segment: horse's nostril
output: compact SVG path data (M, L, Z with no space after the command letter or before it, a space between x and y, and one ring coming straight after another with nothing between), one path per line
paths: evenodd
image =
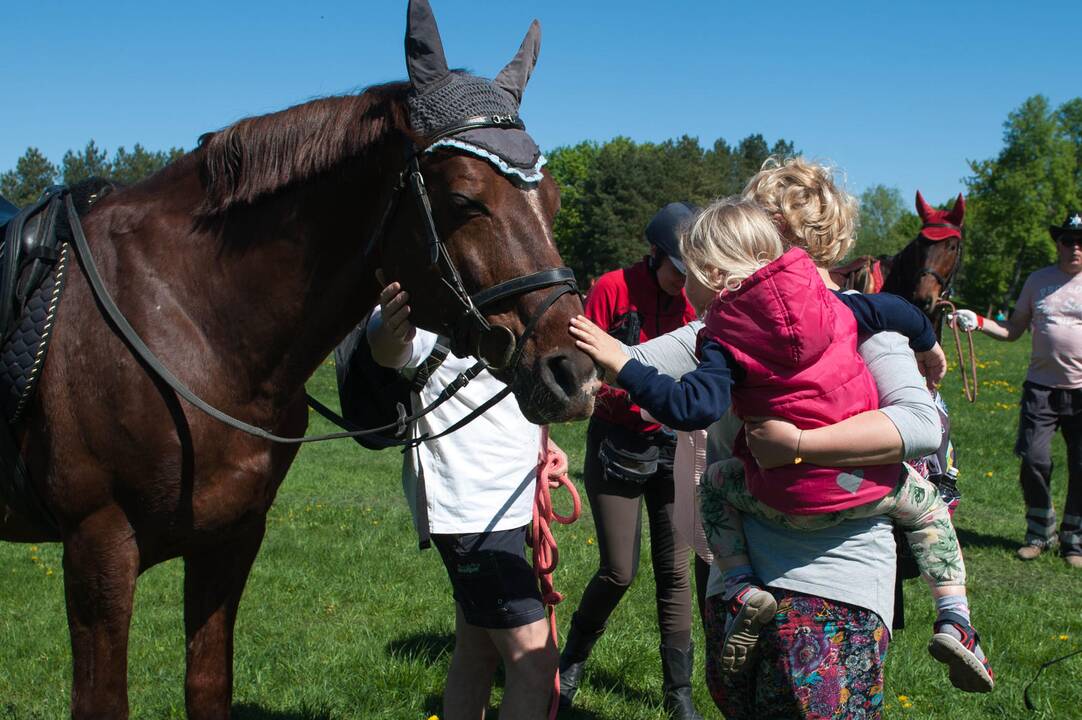
M545 367L550 375L554 386L553 390L559 389L567 399L573 397L579 392L578 383L576 379L574 366L569 357L559 353L545 360Z

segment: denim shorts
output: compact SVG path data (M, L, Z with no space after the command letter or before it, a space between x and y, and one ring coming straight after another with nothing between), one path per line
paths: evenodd
M463 534L432 534L432 541L440 553L452 584L454 598L462 609L466 621L474 626L491 629L505 629L527 625L544 618L546 614L536 577L525 555L526 526L510 530Z

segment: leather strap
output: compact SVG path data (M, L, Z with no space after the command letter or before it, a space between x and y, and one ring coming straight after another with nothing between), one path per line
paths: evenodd
M485 367L482 363L477 363L454 380L429 407L411 416L377 428L299 437L282 437L228 415L202 400L175 376L144 343L121 312L102 281L75 210L70 194L65 194L65 201L77 256L97 301L130 349L164 382L175 392L196 408L225 425L263 439L284 444L295 444L335 439L341 439L388 432L429 413L456 393ZM340 427L348 427L349 423L340 418L309 395L309 403L330 420L332 415Z
M491 128L525 130L525 125L518 115L496 115L489 115L475 116L438 130L426 137L427 145L431 145L440 139L469 130Z
M577 290L573 271L565 266L541 271L528 275L512 279L480 291L471 296L473 304L478 308L482 308L501 299L526 293L534 290L559 284L570 284Z

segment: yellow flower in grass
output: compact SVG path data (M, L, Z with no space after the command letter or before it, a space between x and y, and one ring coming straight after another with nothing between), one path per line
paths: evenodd
M440 720L438 716L436 715L432 715L426 720Z
M898 695L897 698L900 703L904 703L909 702L909 697L905 695Z
M1066 641L1069 639L1069 635L1066 634L1062 634L1058 636L1058 639L1062 641Z
M985 475L985 476L990 478L991 477L993 476L993 472L991 471L987 471Z
M901 704L901 705L903 709L907 709L912 708L913 704L910 702L906 702Z
M591 538L587 538L587 541L586 541L588 545L592 545L594 544L594 540L591 536Z

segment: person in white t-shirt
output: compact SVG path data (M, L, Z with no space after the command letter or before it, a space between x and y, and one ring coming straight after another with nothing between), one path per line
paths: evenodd
M448 572L456 602L455 645L444 692L444 720L484 717L498 662L504 662L506 678L500 716L511 718L546 718L559 658L536 577L525 555L525 542L532 515L542 429L524 418L514 397L509 395L456 432L420 444L406 453L402 482L424 547L428 536L439 551ZM380 304L368 319L367 334L375 362L396 369L417 368L431 355L438 338L433 333L414 327L409 321L408 295L394 282L381 291ZM412 423L414 436L434 435L457 422L506 387L485 370L434 411ZM416 410L431 403L447 384L476 362L449 353L414 399ZM563 455L550 441L549 450Z
M1050 232L1056 243L1058 263L1033 272L1027 279L1013 311L1005 325L963 309L957 313L957 322L964 331L976 329L997 340L1015 341L1029 328L1032 334L1032 354L1023 390L1018 434L1015 451L1021 460L1020 478L1026 507L1027 528L1024 545L1016 552L1021 559L1030 560L1059 544L1061 553L1069 566L1082 570L1082 213L1073 210L1061 226L1050 226ZM1057 428L1061 429L1067 445L1068 491L1058 539L1055 534L1056 518L1050 489L1052 472L1051 441Z

